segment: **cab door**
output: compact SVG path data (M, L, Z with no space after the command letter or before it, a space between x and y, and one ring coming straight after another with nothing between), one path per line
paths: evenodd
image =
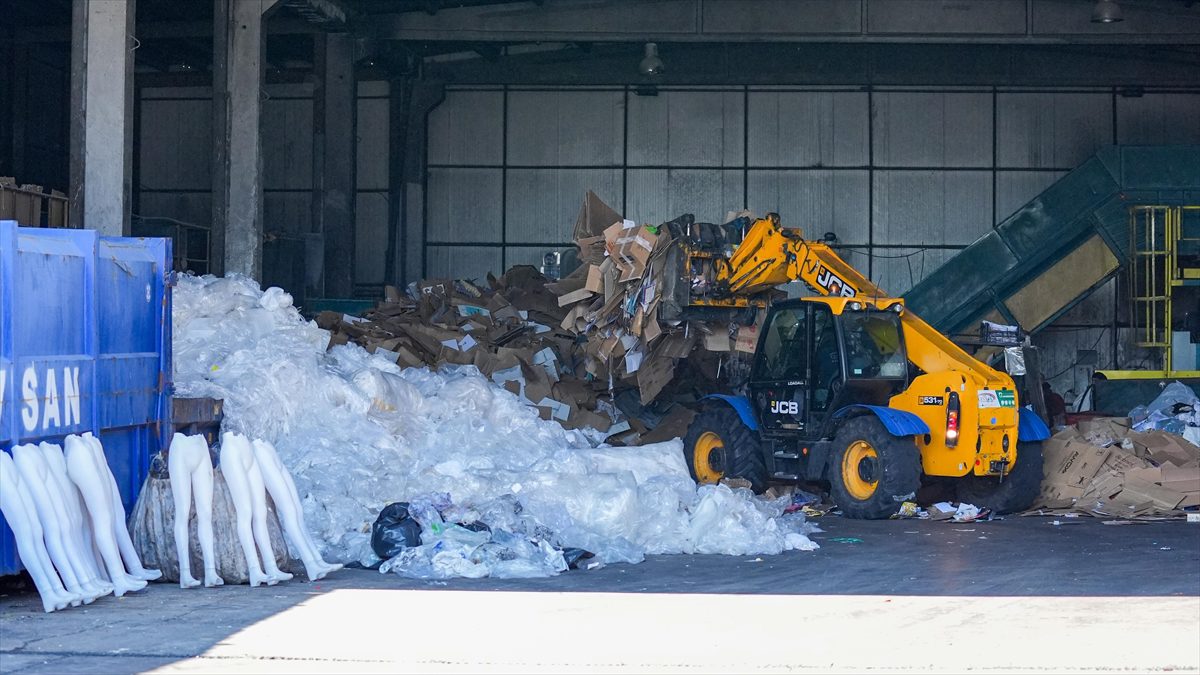
M760 336L750 380L750 392L764 432L804 432L808 429L809 399L809 347L811 339L811 303L798 303L793 305L774 308L768 316Z
M841 406L846 379L844 367L843 341L840 336L839 322L828 305L813 302L809 315L810 328L809 395L809 429L815 434L821 431L829 414Z

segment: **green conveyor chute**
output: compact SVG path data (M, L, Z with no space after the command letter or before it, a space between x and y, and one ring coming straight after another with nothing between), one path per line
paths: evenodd
M1058 318L1128 263L1131 243L1130 206L1200 204L1200 145L1112 146L1102 149L948 261L905 294L906 304L944 334L971 332L982 319L1021 325L1024 330L1034 333Z

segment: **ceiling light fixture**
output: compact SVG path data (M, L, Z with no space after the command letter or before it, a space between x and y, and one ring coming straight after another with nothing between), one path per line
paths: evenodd
M645 43L645 55L639 65L639 71L642 75L652 77L662 74L665 70L665 64L659 56L656 43Z
M1092 15L1091 21L1094 23L1114 23L1123 21L1122 11L1118 3L1114 0L1097 0Z

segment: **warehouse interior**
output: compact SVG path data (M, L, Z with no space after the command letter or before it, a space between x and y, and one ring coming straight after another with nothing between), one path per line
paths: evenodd
M1095 3L1072 0L757 2L700 1L604 2L287 1L258 3L259 17L213 15L222 4L141 0L118 14L95 2L85 25L67 0L35 4L10 0L3 63L0 174L69 194L85 129L72 129L72 112L90 95L125 103L122 118L109 120L102 143L128 149L119 161L127 186L106 227L130 233L139 220L182 224L190 270L243 270L304 298L378 298L384 285L441 277L484 278L518 264L540 265L546 252L571 249L570 225L587 189L629 217L657 224L687 212L714 222L730 211L779 212L785 223L818 237L832 231L848 260L889 292L900 295L1106 145L1200 144L1197 10L1188 1L1115 2L1121 22L1094 22ZM1044 369L1061 392L1082 395L1089 375L1076 361L1113 369L1156 367L1157 355L1133 346L1127 289L1117 273L1044 332ZM72 37L92 24L126 56L125 91L72 92ZM229 56L214 57L213 29L238 22L258 36L224 45ZM261 101L237 98L239 87L214 81L221 76L260 83ZM665 66L652 76L639 71L650 43ZM81 195L73 194L71 218L94 225ZM213 91L228 92L231 118L217 119Z
M276 286L337 345L358 344L403 366L476 365L487 383L505 384L476 359L402 357L422 339L385 341L373 333L403 312L385 310L403 296L404 312L441 316L420 299L444 280L463 280L498 324L508 270L524 264L540 270L562 307L569 306L589 269L586 241L623 219L658 230L685 213L716 225L777 214L783 228L797 228L983 363L1014 373L1013 349L1036 374L1030 392L1050 434L1072 428L1096 447L1126 448L1164 479L1166 461L1128 434L1171 385L1200 390L1200 1L1174 0L0 0L0 178L0 219L27 228L88 229L103 237L167 238L176 274L251 277L249 296ZM1070 587L1057 574L1079 563L1070 546L1095 556L1120 548L1130 568L1162 566L1123 541L1118 526L1065 547L1044 528L1083 529L1059 504L1039 504L1056 520L1018 519L1053 556L1019 561L1020 536L990 534L1010 547L1000 558L977 549L945 566L978 566L1003 578L982 591L915 571L913 596L1005 595L1078 596L1080 614L1108 595L1200 597L1200 526L1182 532L1164 520L1200 520L1189 495L1125 531L1157 529L1146 551L1182 554L1123 591L1092 579ZM899 545L878 521L859 531L805 505L802 512L838 537L817 539L830 551L821 572L835 579L866 538ZM1033 662L1049 668L1199 668L1200 655L1183 648L1176 663L1147 652L1100 662ZM211 358L178 310L210 311L191 289L175 288L174 358ZM463 353L478 341L504 358L504 343L467 325L470 312L454 300L464 329L431 337ZM1177 397L1151 430L1196 441L1189 395ZM720 579L742 575L696 562L705 583L733 597L771 592L767 572L744 588ZM668 575L687 575L685 564L648 559L634 574L641 592L684 593L641 568L661 564ZM145 662L72 662L62 648L60 666L139 669L174 664L172 652L144 653ZM613 422L622 423L612 381L637 369L627 365L580 375L598 393L606 379ZM241 598L213 620L245 628L271 618ZM467 668L575 668L570 655L549 663L450 661ZM1162 609L1174 631L1195 631L1194 601ZM688 417L673 435L636 425L633 446L687 437ZM1025 347L987 342L983 324L1015 328ZM177 637L180 658L216 648L221 639ZM11 669L35 671L34 656L0 640ZM323 460L293 454L277 441L287 471L309 471ZM462 591L539 592L538 579L511 586L467 585ZM955 552L986 540L982 515L977 534L947 534ZM562 421L571 434L589 425L571 412L542 411L542 419ZM368 650L368 661L323 663L325 669L376 667L390 656ZM906 586L873 581L847 595L889 595ZM589 230L590 197L618 216ZM16 375L0 385L0 406L21 399ZM1023 563L1048 580L1041 584L1003 576ZM794 595L837 593L810 580L794 579ZM776 299L813 295L794 274ZM277 595L269 611L283 617L305 602ZM637 671L666 668L656 657L610 666ZM1109 563L1092 561L1068 578L1106 574ZM1083 484L1116 463L1116 449L1097 462ZM348 425L313 447L342 443L357 426ZM141 485L136 479L119 494L131 511ZM1181 472L1200 465L1185 452L1170 456ZM285 423L233 429L293 434ZM211 377L237 407L240 388ZM720 350L739 352L736 321ZM257 308L284 316L268 290ZM154 292L169 314L171 281ZM906 557L893 550L880 558L900 570ZM903 668L867 659L845 668ZM581 309L558 320L570 334ZM708 661L735 670L758 661ZM202 316L216 328L236 314ZM423 388L425 400L461 405ZM583 330L565 340L583 353ZM1053 395L1069 418L1045 408ZM155 476L148 454L138 476ZM552 287L575 272L578 286ZM614 583L599 592L634 592Z

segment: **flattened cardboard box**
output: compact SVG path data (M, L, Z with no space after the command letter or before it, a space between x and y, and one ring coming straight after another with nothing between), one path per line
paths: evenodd
M735 351L751 354L755 353L758 339L758 328L755 324L751 326L739 326L735 343Z
M1164 487L1183 493L1200 492L1200 466L1179 467L1169 463L1160 466L1160 481L1153 482L1160 482Z
M1106 435L1118 441L1130 433L1131 421L1129 417L1086 417L1079 420L1076 425L1082 435L1098 434Z
M589 190L585 195L573 231L573 240L577 241L600 235L612 223L622 220L622 216L617 213L593 192Z
M589 265L586 282L584 288L593 293L604 293L604 274L600 265Z
M1135 505L1150 502L1157 508L1163 510L1171 510L1177 507L1184 496L1180 493L1146 482L1135 480L1126 480L1117 498L1124 504Z
M1149 432L1130 432L1128 436L1136 446L1141 446L1155 462L1162 464L1168 462L1181 466L1200 458L1200 449L1180 436L1163 431L1151 431Z
M1111 454L1111 449L1091 445L1081 439L1070 439L1065 442L1048 443L1044 447L1045 454L1044 463L1045 475L1044 482L1066 487L1085 488L1100 470ZM1060 440L1055 437L1049 441Z
M637 380L642 404L646 405L653 401L666 385L673 377L675 363L674 359L657 355L653 355L645 361L637 371Z
M1121 473L1126 473L1132 470L1144 468L1151 466L1150 462L1137 456L1131 451L1125 450L1119 446L1112 446L1111 453L1102 466L1098 473L1110 472Z

